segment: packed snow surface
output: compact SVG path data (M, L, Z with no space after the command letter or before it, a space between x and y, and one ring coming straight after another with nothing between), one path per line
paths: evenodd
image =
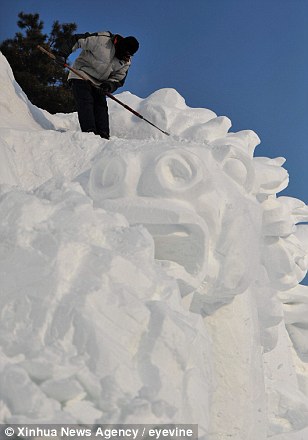
M283 158L254 157L254 150L260 141L253 131L230 132L231 121L209 110L189 108L174 89L160 89L144 100L125 91L117 97L169 133L169 138L112 101L110 107L112 137L110 141L80 131L76 114L51 115L31 104L15 80L6 59L0 56L0 262L1 346L0 417L3 423L198 423L200 438L207 440L304 440L308 438L308 288L300 284L308 268L308 207L298 199L276 195L289 184Z

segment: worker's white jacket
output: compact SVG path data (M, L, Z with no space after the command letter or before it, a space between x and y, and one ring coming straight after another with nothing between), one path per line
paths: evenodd
M123 85L129 67L132 62L119 60L115 55L115 46L113 42L114 35L109 32L98 32L100 33L90 34L85 38L80 38L72 49L74 51L80 48L82 49L81 53L76 59L72 67L80 73L84 77L90 80L99 86L102 80L108 80L120 83L119 86ZM79 79L81 78L71 71L70 71L68 79Z

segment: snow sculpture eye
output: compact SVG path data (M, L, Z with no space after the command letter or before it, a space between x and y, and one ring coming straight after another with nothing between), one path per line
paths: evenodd
M201 170L199 165L197 156L194 155L185 151L179 152L177 149L177 152L170 152L159 158L156 167L156 175L162 187L174 191L183 191L191 188L198 183L201 177Z
M126 174L126 163L122 158L118 157L112 158L104 158L97 163L93 168L91 174L89 184L89 189L90 193L95 200L110 198L119 197L122 191L122 183L124 182Z

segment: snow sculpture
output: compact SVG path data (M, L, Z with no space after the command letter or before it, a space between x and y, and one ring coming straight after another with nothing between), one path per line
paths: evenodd
M97 206L125 215L131 225L143 225L152 236L154 245L154 256L169 275L177 280L185 303L192 311L205 317L205 325L214 343L213 355L215 372L229 383L237 384L239 373L247 391L240 396L238 392L237 403L231 411L233 397L227 398L223 380L212 397L211 428L228 436L233 431L235 418L244 438L262 438L266 436L263 417L267 410L269 435L303 429L308 411L308 400L306 379L301 380L305 385L298 387L295 372L285 368L277 380L275 370L264 373L264 366L278 354L290 365L291 353L285 346L287 329L295 347L304 361L307 353L306 333L298 323L298 317L306 326L307 293L297 296L297 304L292 303L291 292L304 277L308 268L307 251L302 240L296 236L297 224L308 220L308 208L304 203L289 197L277 197L277 193L288 185L288 174L282 167L284 159L253 158L254 150L259 141L257 135L250 131L222 134L220 123L218 136L213 135L215 124L205 123L214 129L201 144L199 136L208 134L206 129L197 129L195 142L182 140L148 142L138 149L138 143L132 142L116 150L111 143L106 147L92 168L89 181L89 193ZM259 339L265 355L254 353L251 346L242 340L243 333L250 340ZM285 402L299 418L295 419L278 402ZM267 393L267 398L262 397L259 387L263 380ZM292 387L297 390L298 395L295 401L289 392ZM224 358L230 359L237 368L233 370ZM232 321L232 338L227 339ZM216 414L230 414L221 420ZM247 402L252 399L254 403L249 410ZM284 297L278 297L278 292L284 292ZM252 325L247 327L247 320L252 320ZM233 345L238 338L243 343ZM277 413L282 421L277 422Z
M92 168L89 184L89 193L97 205L112 211L123 213L131 225L143 224L152 236L155 244L155 256L170 275L177 278L183 297L198 290L205 302L221 304L231 301L235 295L244 291L254 278L254 268L259 258L258 237L252 230L260 230L261 215L259 205L245 195L252 189L254 172L251 158L227 144L220 148L214 144L210 147L196 144L184 145L179 142L165 143L150 142L137 151L135 143L122 149L113 149L112 145L103 152L101 157ZM243 234L249 237L251 246L248 251L243 241ZM239 137L252 137L251 133L242 133ZM240 139L230 136L236 142Z
M294 234L295 223L308 218L308 209L303 202L300 207L291 202L291 198L276 198L275 193L286 186L288 178L280 159L273 160L253 157L253 151L259 140L253 132L247 131L228 135L205 145L185 144L175 141L172 145L162 142L158 145L150 142L138 150L133 143L122 149L106 148L92 169L89 184L89 193L97 205L113 211L123 213L132 225L143 224L153 237L155 245L155 256L172 276L176 273L183 297L194 291L194 309L199 300L199 306L205 313L209 313L222 304L230 302L235 295L244 292L256 277L256 268L261 262L266 270L271 285L278 290L285 290L295 286L304 278L308 264L306 251ZM262 237L263 247L258 246ZM248 239L251 246L245 246Z
M174 89L159 90L144 100L125 92L121 99L176 136L167 139L121 108L110 103L112 129L116 136L108 143L79 130L76 115L51 115L31 105L16 83L4 57L0 55L0 76L3 83L0 100L0 155L3 162L0 168L0 305L0 419L2 423L198 423L200 439L273 440L302 440L307 437L308 403L307 288L298 284L307 269L307 207L297 199L276 196L288 183L288 174L282 167L284 159L253 158L254 149L259 140L251 131L229 133L230 121L206 109L191 109Z

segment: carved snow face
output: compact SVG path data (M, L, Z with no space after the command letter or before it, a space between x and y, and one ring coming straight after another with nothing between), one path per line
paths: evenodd
M255 223L246 214L251 210L247 206L246 195L241 194L240 185L228 175L235 171L229 165L228 174L223 169L227 162L227 152L223 153L222 163L214 158L211 149L203 145L188 144L175 143L171 146L162 142L159 147L154 143L149 142L147 146L139 147L138 143L132 143L121 150L114 151L111 144L103 153L92 169L89 184L89 192L96 204L106 209L124 214L131 225L142 224L152 235L155 247L154 255L170 275L177 278L182 294L185 295L195 290L202 284L205 293L218 289L227 300L244 289L251 280L251 260L245 251L246 245L237 234L244 235L243 228L251 235L250 226L246 227L244 223ZM235 167L244 169L244 183L248 180L246 166L238 160ZM255 237L250 237L251 249L255 247ZM236 161L233 153L233 165ZM239 171L236 176L241 176Z
M142 224L152 236L155 244L155 258L160 261L169 274L176 276L180 275L179 281L184 294L197 287L205 279L207 265L209 236L207 223L196 211L195 204L204 190L205 174L206 167L193 152L178 148L157 150L157 145L149 145L149 147L138 151L132 148L128 151L120 152L109 151L103 154L101 158L93 167L90 179L90 194L99 205L109 210L123 213L131 225Z

